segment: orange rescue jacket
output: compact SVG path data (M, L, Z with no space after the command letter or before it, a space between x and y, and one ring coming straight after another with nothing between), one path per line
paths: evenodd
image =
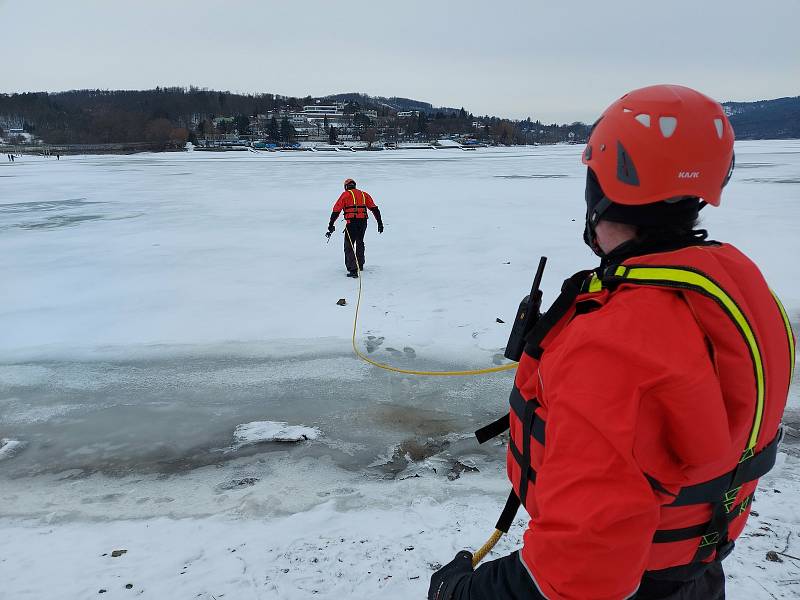
M542 593L550 600L621 599L634 593L644 573L724 557L746 524L758 478L774 464L781 418L786 403L794 359L795 341L786 313L754 264L731 244L710 244L632 258L599 273L583 271L565 282L564 292L533 329L518 369L511 398L507 471L515 492L531 517L521 552L522 561Z

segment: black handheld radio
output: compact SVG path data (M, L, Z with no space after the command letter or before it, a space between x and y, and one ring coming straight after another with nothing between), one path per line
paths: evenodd
M522 355L526 343L525 339L539 318L542 296L540 285L547 258L542 255L537 269L530 294L521 301L511 332L504 355L507 359L518 362Z

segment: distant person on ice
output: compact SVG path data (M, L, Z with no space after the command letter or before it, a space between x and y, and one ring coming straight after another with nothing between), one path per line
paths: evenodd
M519 550L473 569L471 552L463 551L432 576L428 600L724 600L725 580L722 563L745 528L759 480L775 463L794 360L795 339L786 313L756 265L732 244L709 240L707 231L697 228L698 213L705 204L717 207L734 167L734 132L719 102L683 86L657 85L633 91L613 103L594 125L582 157L586 168L584 241L601 260L598 267L576 273L564 282L560 296L532 328L518 366L507 415L481 431L484 440L511 427L506 467L513 490L497 529L507 529L521 503L530 519ZM759 509L763 520L779 517Z
M327 234L328 238L335 230L335 222L343 210L346 222L344 240L344 258L348 277L358 277L359 271L363 269L365 258L364 236L366 231L368 218L367 208L373 213L377 222L378 233L383 233L384 229L380 212L369 193L356 188L356 182L349 178L344 181L344 191L333 206ZM355 245L355 255L352 249Z

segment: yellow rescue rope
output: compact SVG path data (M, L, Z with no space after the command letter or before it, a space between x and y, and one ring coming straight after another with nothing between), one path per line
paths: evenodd
M358 348L356 341L357 327L363 288L363 272L358 264L356 249L348 230L345 224L345 234L351 247L357 265L358 277L358 294L353 324L352 343L353 350L357 357L374 366L388 371L419 376L468 376L500 372L514 369L519 365L516 361L507 364L489 368L458 371L422 371L399 368L375 361L364 355ZM473 554L472 565L474 569L494 547L503 535L502 531L496 529L487 541Z
M474 569L494 547L504 534L501 530L496 529L490 537L484 544L484 545L473 554L472 563Z
M362 360L372 365L382 369L398 373L422 376L468 376L500 372L515 369L518 365L517 361L498 366L480 369L456 371L426 371L403 369L375 361L366 356L359 350L356 342L357 328L363 289L363 280L361 266L357 264L359 286L356 307L353 324L352 341L352 346L355 354ZM345 233L351 246L353 253L356 258L356 263L358 263L355 246L345 225Z

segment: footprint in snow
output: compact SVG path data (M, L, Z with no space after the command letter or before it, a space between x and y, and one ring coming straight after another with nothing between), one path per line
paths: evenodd
M372 353L382 345L384 341L384 337L367 336L366 347L368 353Z

